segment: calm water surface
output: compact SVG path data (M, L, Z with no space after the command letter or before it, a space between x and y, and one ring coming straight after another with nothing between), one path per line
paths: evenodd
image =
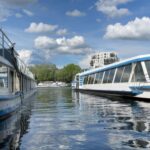
M128 100L110 99L92 95L85 94L77 92L73 92L70 88L51 88L47 89L38 89L38 93L22 106L21 110L5 120L0 122L0 149L5 150L9 149L32 150L75 150L125 150L150 149L150 103Z

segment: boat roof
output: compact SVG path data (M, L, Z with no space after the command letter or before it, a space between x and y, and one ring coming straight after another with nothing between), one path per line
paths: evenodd
M84 72L78 73L77 75L81 76L88 75L92 73L95 73L101 71L105 71L109 69L113 69L114 68L119 67L130 64L131 63L133 63L143 61L150 60L150 54L146 54L148 55L141 55L127 59L121 61L111 64L107 65L103 67L96 68L88 70Z

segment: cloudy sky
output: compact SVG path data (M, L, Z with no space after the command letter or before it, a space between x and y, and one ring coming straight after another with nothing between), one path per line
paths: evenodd
M82 67L86 67L90 58L90 55L98 51L116 51L120 58L126 58L138 55L150 53L150 1L148 0L4 0L0 0L0 23L2 28L16 45L16 49L19 53L21 58L28 64L53 63L60 67L61 67L69 63L73 63L81 65Z

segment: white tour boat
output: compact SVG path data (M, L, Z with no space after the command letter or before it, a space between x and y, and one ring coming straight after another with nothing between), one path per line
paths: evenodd
M4 32L0 29L0 36L1 40L0 45L0 118L3 118L11 113L16 110L20 106L24 99L28 98L30 96L35 93L36 89L35 90L36 85L33 74L32 74L24 63L24 62L21 61L17 53L14 48L14 45L9 39Z
M101 67L92 69L84 72L78 73L75 77L74 81L72 83L72 88L78 90L90 92L95 93L95 92L101 95L112 96L120 96L134 98L150 99L150 54L146 55L143 55L135 57L111 64Z

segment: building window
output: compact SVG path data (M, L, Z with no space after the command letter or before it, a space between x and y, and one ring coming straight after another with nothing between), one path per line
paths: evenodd
M136 65L133 76L131 81L134 82L145 82L146 81L145 77L141 63L142 62L137 62Z

